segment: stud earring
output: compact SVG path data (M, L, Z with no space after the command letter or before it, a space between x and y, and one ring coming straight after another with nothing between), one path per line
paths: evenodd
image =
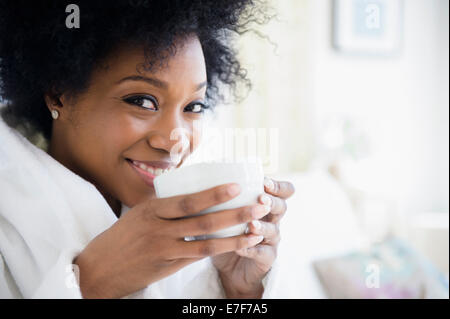
M51 112L52 118L56 120L59 116L59 112L55 109L54 108Z

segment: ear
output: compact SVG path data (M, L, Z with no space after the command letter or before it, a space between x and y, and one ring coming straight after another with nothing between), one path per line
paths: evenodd
M44 99L49 110L50 111L53 109L57 108L61 108L63 105L63 103L61 101L61 94L57 93L53 90L51 90L51 91L44 94Z

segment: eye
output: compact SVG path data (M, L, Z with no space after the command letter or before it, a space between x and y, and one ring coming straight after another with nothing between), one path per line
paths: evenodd
M210 107L201 102L194 102L190 104L184 109L184 112L201 113L205 112L203 111L205 110L209 108Z
M126 103L139 106L140 107L151 110L157 110L157 105L158 105L157 101L153 96L147 95L138 95L129 97L123 99Z

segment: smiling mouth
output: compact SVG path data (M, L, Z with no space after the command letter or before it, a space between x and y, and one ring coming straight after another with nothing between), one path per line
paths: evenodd
M174 169L175 167L166 162L167 163L159 162L155 162L155 166L152 166L146 163L126 158L126 160L130 165L138 174L144 181L149 187L154 187L153 183L153 179L158 176L162 174L166 173ZM163 167L157 167L156 165L161 166Z

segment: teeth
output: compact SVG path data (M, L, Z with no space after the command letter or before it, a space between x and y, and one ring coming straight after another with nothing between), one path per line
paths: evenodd
M146 171L153 175L158 176L167 172L171 171L174 168L172 167L166 169L156 168L155 168L145 165L145 164L134 161L132 161L134 165L135 165L141 169Z

